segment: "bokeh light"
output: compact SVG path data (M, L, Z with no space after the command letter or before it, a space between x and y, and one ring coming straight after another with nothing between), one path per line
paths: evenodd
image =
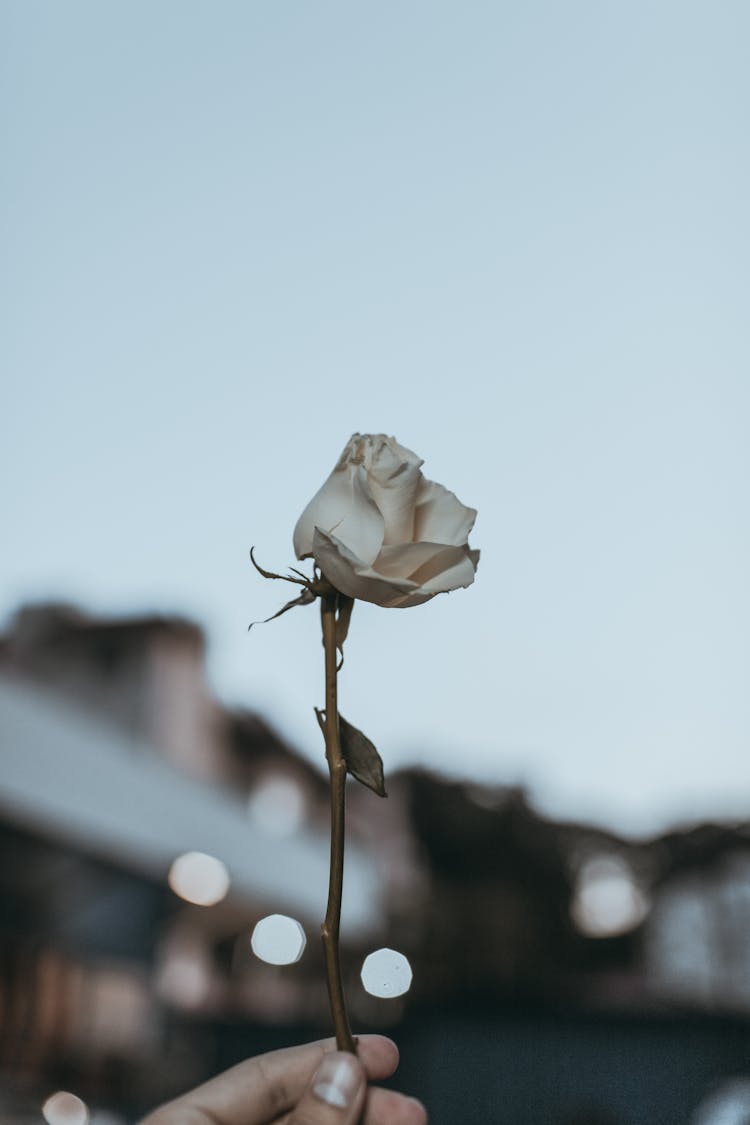
M411 986L413 974L408 959L401 953L389 948L383 948L368 955L363 964L361 972L361 980L366 991L371 995L383 998L393 998L405 994Z
M702 1102L692 1119L692 1125L746 1125L750 1118L750 1078L741 1077L729 1080L719 1089Z
M306 934L301 924L295 919L285 915L273 914L262 919L256 924L251 937L251 946L254 953L260 960L276 965L284 965L296 963L301 957L306 946Z
M579 871L571 909L573 920L580 932L590 937L605 938L625 933L635 928L645 917L649 908L648 898L637 882L630 866L623 857L615 854L604 854L585 860Z
M248 804L248 810L252 820L263 833L269 836L280 838L292 835L299 829L304 819L306 809L305 797L300 787L293 779L281 776L271 776L260 782L251 795Z
M174 861L170 869L168 879L169 886L176 895L195 905L208 906L216 904L226 896L230 885L230 878L226 867L219 859L198 851L183 854Z
M211 980L210 967L197 951L184 950L172 953L166 958L156 978L156 984L159 994L170 1003L185 1009L198 1008L209 997L211 990Z
M44 1103L42 1110L43 1116L48 1125L86 1125L89 1121L89 1111L82 1099L69 1091L58 1091L49 1097Z

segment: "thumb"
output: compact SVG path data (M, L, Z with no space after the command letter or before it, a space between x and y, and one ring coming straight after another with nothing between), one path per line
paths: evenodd
M354 1125L359 1119L366 1091L366 1081L364 1069L356 1056L347 1052L332 1052L325 1055L302 1098L288 1120L288 1125Z

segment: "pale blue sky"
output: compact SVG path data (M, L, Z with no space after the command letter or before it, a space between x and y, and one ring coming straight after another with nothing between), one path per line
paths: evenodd
M3 528L0 609L5 616L24 598L70 598L95 611L170 610L194 615L209 628L211 680L224 699L262 708L307 754L321 754L312 706L322 701L317 612L303 609L247 636L246 623L271 612L287 593L255 577L246 560L251 542L269 567L292 563L292 526L353 430L391 433L426 459L425 471L480 511L472 542L484 552L476 586L407 611L357 607L341 687L341 711L376 740L389 768L417 760L487 780L520 781L555 815L585 815L635 831L687 816L747 814L750 803L748 412L750 8L744 1L679 2L381 3L9 0L0 4L2 191Z

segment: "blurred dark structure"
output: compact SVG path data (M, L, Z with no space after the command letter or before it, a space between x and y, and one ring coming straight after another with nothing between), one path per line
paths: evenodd
M134 1120L148 1107L247 1054L329 1032L322 962L315 935L326 888L328 780L256 714L226 711L211 697L204 676L204 636L193 623L160 616L102 622L64 605L22 609L0 643L0 1005L0 1122L38 1121L41 1102L57 1088L73 1090L109 1123ZM386 802L350 783L345 972L353 1019L359 1027L394 1029L403 1051L399 1084L426 1099L433 1122L708 1124L722 1084L747 1074L750 1043L750 830L747 825L702 825L637 843L589 826L555 823L536 814L519 789L482 787L409 769L389 776ZM233 878L229 895L211 906L190 905L168 887L170 861L193 847L223 859ZM303 920L311 939L299 964L273 968L250 954L248 933L259 917L277 910ZM362 958L380 945L406 953L415 971L412 990L397 1001L370 998L358 982Z

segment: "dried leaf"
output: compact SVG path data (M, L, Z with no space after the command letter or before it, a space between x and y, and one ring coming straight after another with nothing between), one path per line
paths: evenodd
M364 733L345 720L339 712L339 727L342 753L347 765L348 772L364 785L383 798L387 796L385 788L383 762L375 746Z

